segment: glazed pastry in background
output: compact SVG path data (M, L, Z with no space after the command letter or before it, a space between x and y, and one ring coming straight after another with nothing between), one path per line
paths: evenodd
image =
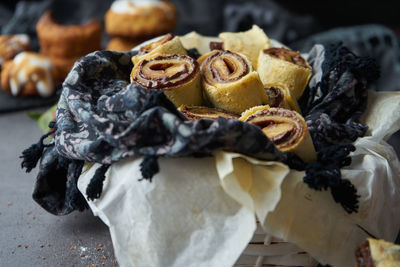
M278 83L282 84L288 87L294 97L298 100L301 96L311 76L311 68L305 59L301 56L299 52L286 49L287 48L274 48L276 47L262 50L259 55L257 72L260 74L260 78L264 85Z
M266 93L268 97L269 101L269 106L272 107L278 107L293 110L301 114L301 111L297 102L295 98L293 98L290 91L286 86L279 84L267 84L269 85L264 85Z
M234 33L228 32L220 33L219 37L223 42L210 42L210 48L211 50L215 49L220 50L227 50L242 54L246 56L250 61L255 69L257 69L258 60L259 52L270 47L270 41L269 39L262 29L255 25L251 29L245 32L240 32Z
M174 5L168 1L150 0L118 0L113 2L110 8L105 15L105 27L107 34L112 36L127 37L133 39L146 39L170 32L175 28L176 22L176 11Z
M21 52L12 60L6 62L3 66L1 74L1 86L3 90L15 96L32 96L39 95L42 97L48 97L55 93L55 83L53 79L53 73L55 70L50 61L47 57L33 52Z
M247 109L256 106L268 103L268 99L262 84L256 71L254 71L250 62L245 56L229 51L221 51L215 50L200 57L198 61L201 65L201 70L203 78L204 97L213 107L225 110L236 114L240 114Z
M58 82L62 82L70 71L75 61L89 53L101 49L102 25L100 21L96 20L92 20L82 25L61 25L53 19L51 11L46 11L36 25L37 34L39 39L41 53L49 57L55 69L54 79Z
M368 238L366 242L355 251L357 267L396 267L400 266L400 246L384 240L379 240Z
M142 43L142 40L134 40L126 38L117 37L113 37L108 43L106 49L107 50L111 50L119 52L129 51L130 50L141 43Z
M162 55L188 55L180 40L180 37L176 36L175 37L169 33L160 39L143 46L141 46L139 50L137 55L132 57L132 61L135 66L139 61L145 59L150 59Z
M13 59L17 54L23 51L29 51L32 49L30 43L30 39L28 35L24 34L11 34L9 35L0 35L0 66L6 61Z
M294 153L306 162L314 162L317 158L314 146L306 124L302 116L294 111L282 108L274 108L267 106L257 106L245 111L241 116L239 120L254 124L260 127L266 136L275 144L277 148L284 152L290 152Z
M62 57L62 58L83 56L91 52L102 49L101 48L102 26L100 21L96 20L92 20L82 25L62 25L56 22L52 16L52 11L46 11L39 21L36 26L37 33L39 40L41 53L48 56L55 57Z
M239 119L239 115L233 114L221 109L212 108L203 106L191 106L183 105L178 108L178 110L182 113L183 113L186 118L190 120L196 120L200 119L205 118L216 120L219 117L223 117L229 119Z
M132 69L131 76L131 81L146 89L163 91L168 98L178 107L182 105L202 105L202 98L201 77L197 61L190 57L183 55L167 55L165 56L158 56L154 58L142 60Z

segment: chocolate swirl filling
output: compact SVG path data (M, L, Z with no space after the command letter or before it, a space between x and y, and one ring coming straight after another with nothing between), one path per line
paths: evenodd
M364 243L359 247L358 248L355 253L356 259L357 267L374 267L374 265L370 250L369 243L367 240L365 243Z
M192 120L199 120L197 119L207 118L215 120L219 117L223 117L229 119L238 119L239 117L238 115L230 113L224 110L215 108L211 108L202 106L188 106L184 106L179 108L180 112L182 112L187 119Z
M284 48L278 48L275 47L263 50L263 54L264 53L276 58L290 62L304 68L310 68L305 59L301 56L299 52L291 50Z
M227 50L228 51L217 51L206 59L206 60L202 65L202 71L204 80L209 84L220 83L226 83L236 81L248 74L250 68L248 64L244 58L238 54Z
M210 50L222 50L224 49L223 42L210 42L209 45Z
M161 39L141 47L138 52L139 57L141 55L147 54L156 48L173 39L174 37L174 35L170 33L168 33L162 38Z
M293 111L281 108L269 108L271 109L258 111L245 121L254 124L260 127L266 136L280 149L284 149L293 145L300 139L304 131L304 127L300 117Z
M137 74L133 76L133 81L145 88L150 89L168 90L180 85L192 79L199 70L199 66L196 60L190 57L181 55L171 55L167 56L159 56L149 60L145 60L141 61Z
M265 88L266 93L269 99L269 103L270 107L284 107L284 101L285 99L284 94L279 87L273 86L271 87Z

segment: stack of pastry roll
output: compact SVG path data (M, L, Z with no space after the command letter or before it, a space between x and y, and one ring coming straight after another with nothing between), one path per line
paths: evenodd
M285 48L280 48L272 47L274 48L264 49L259 53L257 70L264 85L269 84L279 83L288 87L295 99L299 99L301 96L311 76L311 68L305 59L301 56L299 52L290 50Z
M304 162L312 162L316 160L316 153L306 123L301 115L295 111L283 108L270 107L268 105L252 107L241 114L240 120L246 122L254 124L260 127L264 134L275 144L277 148L284 152L291 152L297 154Z
M316 153L306 124L302 116L297 101L304 89L311 74L311 68L298 52L280 48L270 48L269 39L260 28L254 26L250 31L239 33L223 33L219 35L223 42L210 42L211 51L204 54L196 60L188 56L186 51L179 37L175 37L169 34L149 44L142 46L137 55L132 58L134 65L131 74L131 81L150 90L162 90L166 95L178 108L187 119L194 120L203 118L214 119L221 117L229 119L236 119L259 126L266 136L282 151L295 153L306 162L316 161ZM201 106L203 99L206 106Z
M268 104L268 99L258 74L254 71L251 63L244 55L226 50L215 50L200 57L198 60L201 65L201 69L203 80L203 91L205 99L211 106L236 114L240 114L247 109L257 105Z

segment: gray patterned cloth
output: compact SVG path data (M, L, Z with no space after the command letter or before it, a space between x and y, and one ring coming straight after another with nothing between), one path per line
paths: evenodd
M105 164L109 164L134 155L157 156L171 156L178 157L195 155L202 156L211 156L215 150L224 149L251 155L266 159L283 160L286 155L277 150L274 146L256 126L238 121L221 118L215 121L207 119L192 121L186 120L161 91L148 90L129 83L129 74L132 68L130 60L133 52L121 53L106 51L92 53L76 63L63 84L63 90L57 110L57 131L55 137L55 146L59 154L64 157Z
M108 165L134 155L142 155L153 164L146 164L156 170L143 170L145 178L150 178L158 170L154 163L154 158L161 156L173 157L194 156L211 156L215 151L224 150L236 152L267 160L289 161L301 167L301 162L296 156L280 152L256 126L238 121L221 118L215 120L203 119L195 121L187 121L161 91L148 90L129 83L129 76L132 66L130 59L134 52L119 53L108 51L99 51L91 54L78 61L65 80L57 111L56 131L53 143L45 147L33 197L40 205L53 214L62 215L77 209L82 211L86 206L85 201L77 190L76 183L79 176L83 161L96 162ZM28 167L25 160L23 166Z
M33 197L40 205L53 214L61 215L86 208L86 201L77 189L77 183L84 161L101 163L103 167L99 168L88 187L90 199L98 197L101 193L104 174L110 164L131 156L140 155L144 158L142 165L142 177L132 177L133 179L150 178L158 171L157 157L211 156L218 150L237 152L261 159L281 161L293 168L307 170L304 181L317 190L331 188L333 192L346 192L332 197L350 212L356 211L356 191L350 182L340 179L340 167L350 163L348 156L351 147L341 145L348 143L347 139L335 140L334 144L340 145L319 150L320 163L305 165L296 155L279 151L257 126L232 119L218 118L217 120L203 119L192 121L187 121L161 91L144 89L129 82L129 77L132 66L130 59L134 52L119 53L110 51L99 51L88 55L77 62L63 84L63 89L58 106L56 123L51 125L55 133L53 141L49 144L43 144L44 136L40 142L23 152L24 160L21 165L29 170L36 166L37 161L42 158ZM338 45L332 47L329 53L311 53L311 62L322 62L319 71L312 74L317 86L312 86L308 91L304 107L307 116L323 113L339 125L346 123L348 117L357 122L357 117L350 113L339 116L330 109L337 107L335 98L346 100L346 105L356 105L352 107L342 107L351 112L361 113L365 106L354 100L365 93L367 80L350 69L346 68L338 69L337 66L345 62L350 56ZM333 131L324 129L325 125L316 120L308 124L317 148L321 147L318 142L326 143L335 136L329 134ZM328 155L330 160L330 169L321 168ZM326 174L327 179L320 181L314 175ZM344 88L344 94L333 93L339 88ZM362 62L366 60L355 57L363 67ZM363 85L354 87L354 83Z
M320 45L316 45L311 49L308 60L313 68L313 75L310 81L307 89L300 101L302 111L306 121L315 146L318 151L322 148L331 145L350 143L355 141L359 137L363 137L368 127L362 124L358 120L366 108L367 98L367 86L379 78L379 69L375 61L368 57L358 57L348 49L339 43L325 46Z

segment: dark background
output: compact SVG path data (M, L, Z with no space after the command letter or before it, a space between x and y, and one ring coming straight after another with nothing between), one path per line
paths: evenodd
M295 14L302 15L310 15L315 18L319 25L321 30L342 26L376 23L383 24L397 29L400 25L400 21L398 17L398 10L394 4L394 1L347 1L343 0L329 1L317 1L305 0L301 1L285 0L280 0L279 4L284 8ZM229 3L241 3L252 2L256 3L269 2L268 0L255 1L237 0L232 1L216 0L211 1L209 0L196 1L186 0L170 0L175 4L184 7L181 9L187 11L188 8L196 6L195 2L204 7L210 6L215 4L222 5ZM2 0L0 4L3 8L10 10L14 9L18 2L14 0ZM103 5L108 7L111 1L91 1L86 0L81 2L91 2L95 5L100 5L99 10ZM53 1L70 7L76 1L66 0L61 1ZM214 25L216 34L221 30L221 25ZM193 11L200 13L201 10L193 8ZM42 1L28 1L25 2L44 2ZM68 14L69 12L64 12Z
M317 1L305 0L301 1L283 0L277 1L259 0L169 0L177 6L180 17L177 33L181 34L192 30L196 30L204 34L214 35L225 29L223 18L224 6L231 4L247 4L252 3L261 7L271 7L271 2L275 4L279 3L279 6L286 11L290 12L294 17L300 16L304 16L313 18L313 23L309 28L309 33L313 33L339 27L374 23L386 25L398 32L400 31L400 21L398 17L398 10L394 5L393 1L348 1L343 0L329 1ZM76 21L88 17L87 14L93 15L102 19L105 12L112 2L111 0L101 0L103 1L91 0L80 1L74 0L56 0L28 1L2 0L0 4L0 14L3 15L0 19L0 26L6 23L19 2L35 3L49 3L59 13L60 17L65 17L67 22ZM247 28L251 21L242 23L239 28ZM5 10L10 11L7 16ZM277 14L277 20L279 20L279 14Z
M202 34L214 36L223 31L229 31L233 32L247 30L254 24L262 27L269 37L277 40L300 52L307 53L315 43L328 44L334 42L342 42L355 53L361 56L369 56L375 59L381 67L381 79L370 89L390 91L400 90L400 52L399 45L400 23L397 10L392 1L351 1L345 0L328 1L248 0L169 0L176 5L178 13L178 22L174 34L184 34L194 30ZM55 17L61 24L80 24L94 17L104 21L104 15L113 0L57 0L21 1L1 0L0 5L0 25L1 33L28 33L33 40L34 49L38 50L35 26L37 21L45 10L52 9ZM103 48L111 37L104 34Z

